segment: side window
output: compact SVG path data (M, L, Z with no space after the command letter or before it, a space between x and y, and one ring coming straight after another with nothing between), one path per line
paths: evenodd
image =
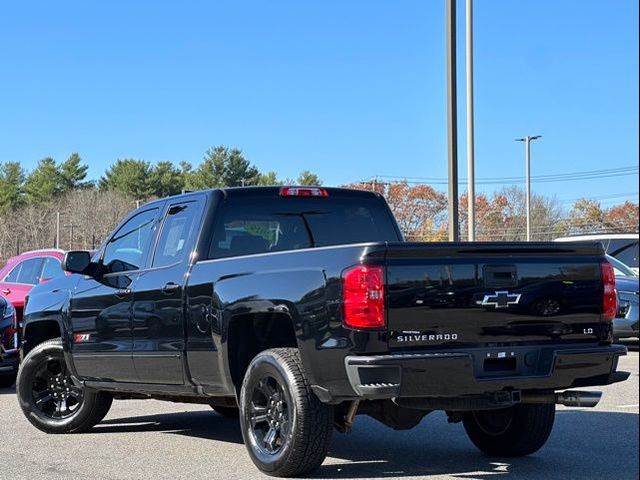
M12 283L16 283L17 281L18 276L22 267L23 262L19 262L21 263L16 264L9 274L5 277L4 281L7 282Z
M109 241L106 246L103 257L102 262L108 273L122 272L126 271L137 270L143 267L143 262L155 219L159 210L155 208L140 213L128 220L116 233Z
M40 277L39 275L41 270L43 259L41 258L33 258L25 260L22 264L20 271L17 277L17 283L21 283L26 284L35 285L39 283Z
M44 257L44 264L41 275L40 274L41 279L51 279L63 276L65 274L61 267L61 262L57 258L53 257Z
M197 201L176 205L172 205L169 209L166 216L158 242L153 262L153 267L160 267L180 262L186 258L190 244L190 240L194 233L196 225L198 221L197 215L199 210Z

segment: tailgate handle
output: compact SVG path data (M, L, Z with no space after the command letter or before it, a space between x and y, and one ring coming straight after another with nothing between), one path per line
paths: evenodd
M483 269L484 286L491 288L498 288L513 287L517 286L518 278L516 265L485 265Z
M167 282L162 289L162 292L167 295L173 294L175 292L180 288L180 285L176 283L172 282Z

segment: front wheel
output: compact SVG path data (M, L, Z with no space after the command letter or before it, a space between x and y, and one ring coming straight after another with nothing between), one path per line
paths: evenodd
M109 411L112 401L112 396L104 392L95 391L74 383L67 368L60 339L53 339L40 344L30 351L22 363L18 375L16 393L23 412L29 421L39 429L48 433L76 433L88 430L101 421Z
M278 348L264 351L257 355L249 365L242 385L240 399L240 418L242 434L251 459L260 470L269 475L284 477L304 475L318 468L326 457L331 437L333 416L331 407L320 402L311 390L303 369L298 350L294 348Z
M463 421L464 427L469 437L476 447L485 453L492 456L511 457L525 456L533 453L540 449L547 441L553 428L555 413L555 404L520 404L505 409L471 412L465 415Z

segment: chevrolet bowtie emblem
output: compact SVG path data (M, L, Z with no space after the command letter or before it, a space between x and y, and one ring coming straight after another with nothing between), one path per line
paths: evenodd
M496 308L506 308L511 305L515 305L519 303L522 294L513 294L507 291L497 291L492 295L485 295L483 299L481 304L484 306L492 306Z

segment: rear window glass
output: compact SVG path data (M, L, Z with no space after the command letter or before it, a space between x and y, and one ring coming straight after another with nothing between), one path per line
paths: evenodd
M22 266L17 278L17 283L29 284L34 285L38 283L40 278L39 276L42 264L43 258L32 258L26 260L22 262Z
M638 259L639 250L639 246L638 242L634 242L622 247L615 251L609 253L614 256L623 263L630 267L634 268L638 268L639 264Z
M385 205L380 199L365 196L356 198L297 198L263 197L230 199L222 206L221 215L217 220L209 257L217 258L296 249L366 242L399 240L391 215Z

